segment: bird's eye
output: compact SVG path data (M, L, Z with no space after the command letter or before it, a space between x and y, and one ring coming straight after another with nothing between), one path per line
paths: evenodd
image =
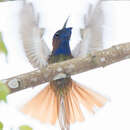
M55 36L58 37L59 35L59 33L56 33Z

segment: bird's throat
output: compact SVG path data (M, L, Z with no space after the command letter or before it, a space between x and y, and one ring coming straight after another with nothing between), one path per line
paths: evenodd
M71 52L69 44L69 40L65 39L67 40L64 39L64 40L59 43L58 44L56 48L54 45L53 49L52 54L54 56L62 55L67 56L71 56ZM56 44L57 44L57 43L56 42Z

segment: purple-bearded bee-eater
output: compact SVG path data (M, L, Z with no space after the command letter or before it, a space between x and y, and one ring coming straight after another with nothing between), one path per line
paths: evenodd
M107 99L94 91L88 88L84 87L75 81L69 76L67 77L51 81L50 82L49 84L34 97L22 107L21 111L26 114L27 114L36 119L44 123L47 122L51 124L55 124L58 119L60 121L59 122L61 130L69 130L70 124L75 122L78 121L80 122L84 120L84 117L80 107L81 103L88 111L93 113L95 111L93 110L95 106L100 107L101 107L106 103ZM47 63L50 64L60 62L70 59L74 57L71 51L70 46L70 41L72 28L70 27L66 27L68 19L66 21L62 29L57 31L54 35L53 38L53 42L52 40L53 49L51 53L48 48L43 39L41 41L41 30L36 22L33 12L32 4L25 4L21 12L21 22L22 20L21 36L26 54L31 64L35 67L42 68L43 65L44 67Z

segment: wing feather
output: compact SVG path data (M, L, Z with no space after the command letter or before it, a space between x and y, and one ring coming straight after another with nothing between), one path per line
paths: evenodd
M87 6L86 10L87 10L85 15L84 16L84 28L82 29L80 29L81 41L77 44L75 48L73 49L72 54L75 57L82 56L86 56L87 54L88 53L93 51L102 49L103 47L103 28L104 18L103 11L101 5L101 0L94 0L90 1L88 0Z
M50 54L50 51L44 40L43 38L42 40L42 35L44 31L44 29L38 27L38 20L34 14L34 12L33 7L31 3L24 3L24 4L20 12L20 34L24 49L24 50L29 61L32 65L32 66L36 68L40 68L46 65L47 65L47 61Z

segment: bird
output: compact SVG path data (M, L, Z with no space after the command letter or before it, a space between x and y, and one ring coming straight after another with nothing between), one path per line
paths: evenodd
M99 108L103 106L107 102L107 98L103 96L89 88L81 84L74 80L73 80L71 76L66 76L66 77L54 80L49 82L47 86L44 88L35 96L29 101L23 105L20 111L27 115L31 116L31 117L36 119L43 123L49 123L53 125L59 120L60 130L70 130L70 125L76 122L81 122L85 120L83 113L80 107L81 103L90 113L94 113L95 106L99 107ZM89 22L92 26L86 24L84 29L81 30L81 35L82 39L72 51L70 45L70 40L72 32L72 27L67 27L68 17L62 28L57 31L53 36L52 43L53 48L51 52L46 44L44 39L42 37L44 33L45 28L38 28L38 18L34 13L34 9L32 3L24 3L22 10L21 8L20 19L21 24L20 33L25 53L29 61L33 67L41 69L49 64L57 63L77 57L86 55L86 53L83 53L83 44L86 44L87 39L90 31L92 32L93 28L92 24L93 16L94 15L100 0L96 0L95 5L94 3L94 8L89 10L89 16L86 17L91 18ZM89 31L88 30L89 27Z

